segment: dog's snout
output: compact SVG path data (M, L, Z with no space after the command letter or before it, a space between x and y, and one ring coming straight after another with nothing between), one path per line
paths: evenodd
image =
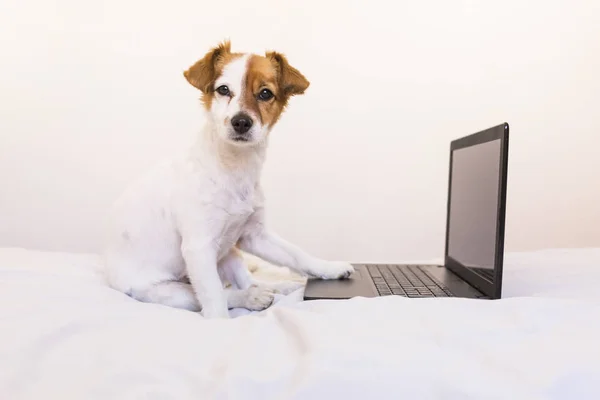
M244 113L240 113L231 118L231 123L236 133L240 134L244 134L249 131L253 124L251 117Z

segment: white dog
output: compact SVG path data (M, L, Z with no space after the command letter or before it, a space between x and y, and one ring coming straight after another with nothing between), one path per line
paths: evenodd
M207 121L191 151L182 159L163 165L128 190L114 207L106 254L107 279L112 287L140 301L156 303L200 312L207 318L228 318L228 309L239 307L260 311L271 305L275 291L286 293L298 288L297 284L256 284L240 254L241 250L276 265L285 266L304 275L325 279L345 279L355 270L349 263L326 261L312 256L268 230L264 221L264 209L260 178L269 134L292 96L304 93L310 84L301 73L290 65L282 54L270 51L263 56L252 54L232 53L228 41L210 51L183 74L188 82L201 91ZM231 282L231 287L224 288L224 281Z

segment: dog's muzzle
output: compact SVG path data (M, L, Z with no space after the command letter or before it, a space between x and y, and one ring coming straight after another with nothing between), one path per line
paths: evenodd
M233 128L235 133L232 137L233 140L238 141L247 141L250 139L250 135L248 133L251 128L253 124L252 118L248 115L244 113L237 113L231 120L231 124Z

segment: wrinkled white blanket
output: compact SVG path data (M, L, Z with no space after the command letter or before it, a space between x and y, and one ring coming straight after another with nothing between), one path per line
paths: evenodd
M398 297L336 301L298 302L302 293L294 293L264 312L252 316L235 309L236 318L226 321L205 320L197 314L135 301L106 287L99 273L99 261L97 256L38 252L18 249L0 249L0 400L35 399L477 399L600 399L600 249L558 250L506 255L504 300L495 301L456 299L409 299Z

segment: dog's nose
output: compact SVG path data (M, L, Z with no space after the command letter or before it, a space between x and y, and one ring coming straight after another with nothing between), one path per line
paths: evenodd
M240 134L243 134L249 131L253 123L251 117L243 113L239 113L232 118L231 123L235 131Z

